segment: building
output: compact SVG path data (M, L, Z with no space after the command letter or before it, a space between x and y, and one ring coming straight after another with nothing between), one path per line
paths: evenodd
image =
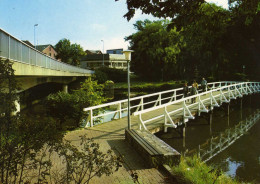
M107 54L121 54L122 56L123 52L122 54L123 48L119 48L121 49L113 49L107 50Z
M36 49L44 53L54 59L56 59L56 57L57 53L52 45L48 44L46 45L38 45L37 44Z
M103 65L103 56L104 58L104 66L111 68L121 69L126 70L127 68L127 61L124 54L93 54L91 55L87 55L82 57L80 62L80 66L83 68L96 69L94 68L102 67Z

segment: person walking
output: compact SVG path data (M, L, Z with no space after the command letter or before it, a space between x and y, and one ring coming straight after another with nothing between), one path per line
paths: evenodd
M189 89L186 82L184 83L183 92L183 98L186 98L188 95ZM188 101L188 100L187 99L187 101Z
M205 78L202 78L201 84L202 90L202 92L205 92L206 90L207 84L207 80L206 82Z
M195 87L196 85L197 84L193 83L191 89L191 93L190 91L191 95L196 95L197 93L197 88ZM195 97L191 99L191 103L195 103L196 101L196 97Z
M198 84L195 79L193 82L195 89L196 87L196 91L198 94Z

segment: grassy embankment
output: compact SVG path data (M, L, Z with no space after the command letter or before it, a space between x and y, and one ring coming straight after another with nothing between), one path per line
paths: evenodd
M178 183L187 184L239 184L242 183L224 174L220 169L209 166L203 162L195 156L191 157L183 157L182 155L180 164L178 166L174 166L170 169L172 169L172 173L174 177Z
M183 81L177 81L159 82L154 82L136 81L131 81L130 86L132 92L138 92L139 95L146 94L147 94L147 92L151 93L156 92L173 89L182 87L183 85ZM127 92L128 85L125 81L124 83L120 82L122 83L115 83L114 88L116 90L123 91Z

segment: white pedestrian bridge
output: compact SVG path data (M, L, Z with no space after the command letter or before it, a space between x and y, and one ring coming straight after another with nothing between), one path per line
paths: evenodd
M70 65L59 61L52 58L30 46L18 39L13 36L0 28L0 59L8 59L13 62L13 68L15 71L15 75L21 84L23 89L24 90L39 84L47 82L60 82L65 84L71 81L77 77L83 77L90 76L95 72L90 70L89 70Z

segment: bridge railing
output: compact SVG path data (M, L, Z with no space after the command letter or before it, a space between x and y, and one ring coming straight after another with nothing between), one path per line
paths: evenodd
M0 30L0 58L9 59L15 62L18 62L36 66L54 70L64 71L76 73L89 74L93 73L93 71L81 68L64 63L54 59L50 57L30 46L16 38L8 33L1 29Z
M176 88L178 89L174 89L155 93L136 97L130 99L130 105L131 103L130 109L131 113L142 111L149 108L161 106L161 105L173 102L182 98L183 98L183 88ZM110 121L114 119L119 119L126 116L127 114L127 99L123 99L125 100L121 100L113 102L107 103L92 107L84 108L84 110L88 115L86 121L86 127L92 126L98 123L100 119L105 119L103 118L108 117L110 118L105 121ZM229 81L226 81L222 82L218 82L208 83L208 85L207 89L215 89L232 84L234 84L237 82ZM188 87L191 88L191 86Z
M155 107L150 108L148 109L133 113L134 116L139 116L139 129L143 129L147 130L146 124L155 120L161 119L164 120L164 127L166 132L168 127L176 128L180 124L186 123L190 119L194 119L190 109L198 111L199 116L201 112L207 112L212 109L216 106L220 106L224 102L228 102L232 99L236 99L237 97L241 97L250 93L260 92L260 82L245 82L230 84L227 82L217 83L217 88L216 83L212 85L212 90L208 91L184 98L171 102ZM142 115L146 113L151 113L159 109L165 109L160 115L152 117L150 115L150 118L145 120L143 119ZM176 122L171 118L174 114L181 114L182 118L182 122ZM179 104L180 106L179 108L172 110L167 109L167 107ZM185 102L193 98L198 98L197 102L189 104ZM206 104L209 105L210 109L206 109Z

